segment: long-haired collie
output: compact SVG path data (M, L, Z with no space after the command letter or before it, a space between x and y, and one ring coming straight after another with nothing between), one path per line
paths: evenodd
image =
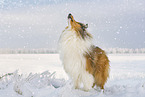
M70 13L68 16L68 25L62 33L60 37L59 43L60 55L61 60L64 67L65 72L71 77L74 83L74 88L77 89L81 88L86 91L87 91L94 87L95 85L101 87L99 88L104 89L104 84L106 83L107 79L109 76L109 60L104 51L98 47L95 47L92 43L92 38L91 34L87 32L87 27L88 27L87 23L86 25L82 23L75 21L73 16Z

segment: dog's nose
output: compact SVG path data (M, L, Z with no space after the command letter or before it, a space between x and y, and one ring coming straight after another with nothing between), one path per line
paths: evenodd
M71 12L68 16L68 19L71 18L72 14L71 16Z

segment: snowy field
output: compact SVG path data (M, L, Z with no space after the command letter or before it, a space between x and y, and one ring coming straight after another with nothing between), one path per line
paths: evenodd
M1 54L0 57L0 97L145 97L145 54L120 54L116 55L114 54L108 55L111 62L110 61L111 66L110 77L108 81L105 86L105 90L103 91L99 90L98 88L92 89L88 92L85 92L81 90L77 90L73 89L73 84L72 86L71 81L65 73L62 67L61 62L59 59L59 55L57 54L22 54L18 55L14 54ZM12 73L8 75L4 75L8 73Z

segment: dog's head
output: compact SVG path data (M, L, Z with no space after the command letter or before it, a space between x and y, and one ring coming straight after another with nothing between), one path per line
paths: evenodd
M76 31L78 36L81 36L84 40L86 37L90 37L92 36L88 33L87 32L88 24L85 24L78 22L75 21L73 16L71 15L73 14L69 14L68 17L68 27Z

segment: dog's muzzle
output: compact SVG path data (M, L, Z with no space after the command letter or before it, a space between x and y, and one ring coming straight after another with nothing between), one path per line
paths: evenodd
M68 19L72 19L72 15L70 13L68 16Z

